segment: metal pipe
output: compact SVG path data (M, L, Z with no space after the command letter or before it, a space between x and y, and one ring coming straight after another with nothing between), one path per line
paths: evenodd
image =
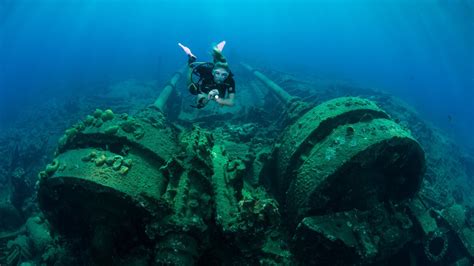
M242 66L251 72L261 81L282 101L286 103L288 103L293 97L289 94L281 87L266 76L257 70L253 68L247 64L243 63L241 63Z
M186 67L183 67L173 75L169 82L164 88L154 103L154 106L164 113L165 111L165 107L173 90L175 87L177 82L182 75Z

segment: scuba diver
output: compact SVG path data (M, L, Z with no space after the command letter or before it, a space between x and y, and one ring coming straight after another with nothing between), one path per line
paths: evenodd
M196 95L196 106L191 106L200 109L206 106L209 101L215 101L221 106L234 106L235 90L235 83L232 72L230 70L226 58L221 54L225 44L224 40L214 47L212 52L213 58L213 62L196 62L197 57L193 55L190 49L178 42L178 44L185 52L188 56L188 63L189 69L187 77L188 87L191 94Z

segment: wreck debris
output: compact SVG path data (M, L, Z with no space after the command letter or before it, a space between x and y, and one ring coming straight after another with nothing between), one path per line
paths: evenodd
M441 211L429 207L418 195L425 167L425 153L407 128L398 124L372 100L355 97L335 98L315 106L292 96L261 73L247 66L284 104L282 134L277 138L262 143L254 139L259 130L258 123L236 126L229 133L200 127L185 128L176 126L165 116L164 106L180 75L176 73L154 105L135 115L116 114L109 110L97 110L67 131L59 144L54 160L41 174L38 194L42 210L54 228L64 235L76 237L80 234L89 241L91 260L102 263L113 263L112 258L130 263L146 260L149 264L189 265L212 261L219 264L240 263L270 265L318 264L324 265L382 263L388 261L398 254L419 251L426 255L420 262L442 263L472 259L472 236L464 209L457 206ZM415 246L415 251L405 251L407 245Z

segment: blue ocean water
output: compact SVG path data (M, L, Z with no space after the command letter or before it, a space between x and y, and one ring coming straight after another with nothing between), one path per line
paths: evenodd
M474 134L474 0L128 0L0 0L0 213L0 265L193 265L280 265L311 264L473 265L474 257ZM177 43L189 46L200 61L211 61L211 47L225 39L224 53L236 77L236 107L219 107L217 97L201 110L189 107L197 100L188 92L183 78L169 82L171 75L178 77L188 59ZM275 94L238 63L244 62L254 67L302 100ZM168 87L171 96L165 107L161 98L147 108ZM361 96L371 101L353 98L333 99L344 96ZM376 102L384 112L370 105Z
M383 89L411 104L422 116L454 138L461 146L474 147L473 129L474 73L474 2L467 0L381 0L292 1L288 0L232 1L176 1L74 0L70 1L52 0L1 0L0 6L0 119L5 126L20 113L23 107L46 98L55 97L59 99L84 94L88 85L110 80L133 78L153 79L160 75L168 77L186 61L176 42L181 42L191 47L199 58L209 58L208 52L211 44L223 40L227 41L226 54L231 62L247 61L270 66L282 71L313 74L350 81L360 85Z

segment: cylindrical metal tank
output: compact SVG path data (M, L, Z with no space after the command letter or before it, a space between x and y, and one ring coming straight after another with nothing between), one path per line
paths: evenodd
M122 253L127 254L134 245L154 245L155 255L151 259L157 263L184 262L192 263L206 238L207 222L211 217L210 206L211 183L206 178L210 174L204 163L196 159L203 157L201 144L207 147L210 139L208 134L202 133L198 130L179 135L175 127L168 123L162 110L170 94L169 90L161 94L156 103L133 117L126 114L117 115L110 110L97 110L82 121L66 131L61 139L53 161L40 175L38 198L42 210L55 229L64 235L88 239L92 258L95 263L108 264L113 263L113 254ZM175 74L169 84L175 85L180 74ZM194 167L193 162L200 163L200 170ZM181 251L176 253L177 245Z
M130 254L133 248L147 246L148 251L154 250L147 260L159 265L192 265L209 243L208 238L208 224L212 218L211 196L212 192L211 178L212 168L209 149L213 144L212 135L196 126L185 132L180 131L167 121L164 112L164 108L175 85L182 71L176 73L155 102L133 117L126 114L117 115L110 110L97 110L76 125L67 130L61 139L53 161L40 175L38 197L41 208L52 225L63 234L82 239L90 246L89 253L94 263L103 264L114 264L114 254Z
M179 151L176 134L171 127L167 126L162 115L158 113L155 117L145 115L134 117L126 115L116 115L110 110L102 111L97 109L93 115L88 116L84 121L69 129L61 140L54 160L41 175L40 184L38 194L40 205L50 220L59 228L70 234L69 229L79 226L93 224L102 219L112 220L109 225L125 223L130 223L138 217L145 217L155 210L147 209L147 203L156 200L164 193L167 187L167 179L163 177L160 169L170 157Z
M165 107L179 79L183 74L184 70L185 72L185 67L183 67L183 68L174 74L167 85L165 86L159 96L155 101L153 105L157 108L162 112L164 113L165 111Z
M405 199L413 195L419 189L425 164L424 153L418 142L412 137L409 131L392 121L386 113L369 100L353 97L344 97L328 101L312 109L287 128L282 137L280 147L274 151L278 169L275 187L280 195L285 192L285 202L288 212L295 215L295 223L305 216L354 209L367 209L381 201Z
M293 222L297 223L307 215L321 214L352 209L368 209L380 201L404 199L411 196L419 189L425 165L424 153L420 145L411 135L409 131L391 120L388 114L382 110L372 101L356 97L342 97L325 102L307 111L302 110L292 124L287 126L274 150L271 163L276 175L266 178L265 182L293 217ZM246 64L242 65L250 71L283 101L287 103L293 101L292 97L270 79Z
M420 188L425 165L424 151L408 130L394 122L386 112L381 109L372 101L356 97L344 97L331 100L310 108L299 100L285 94L283 89L261 73L248 66L244 66L249 70L282 101L286 104L282 112L289 116L288 123L274 147L272 154L260 176L260 182L265 185L282 206L293 242L293 253L301 264L319 264L323 265L368 263L383 260L397 253L413 236L412 223L404 211L407 207L394 207L413 196ZM303 107L294 112L293 106ZM371 227L377 222L376 228Z

